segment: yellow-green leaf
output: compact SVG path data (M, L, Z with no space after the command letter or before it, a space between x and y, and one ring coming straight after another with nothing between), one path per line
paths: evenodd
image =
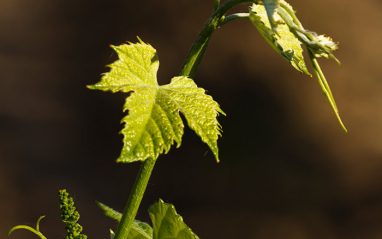
M216 118L219 113L223 113L218 104L209 95L205 94L205 90L197 86L192 79L185 77L174 77L168 85L159 86L157 82L157 72L159 63L156 51L153 47L141 41L135 44L130 43L111 47L118 53L119 59L110 65L111 71L104 74L100 82L88 88L116 92L131 92L127 98L124 107L124 111L128 111L128 115L121 120L126 125L121 132L124 136L124 145L117 162L127 162L142 161L150 157L155 159L163 152L167 153L174 141L180 146L184 126L179 111L183 114L189 125L211 149L218 161L218 154L217 140L221 131L220 126Z

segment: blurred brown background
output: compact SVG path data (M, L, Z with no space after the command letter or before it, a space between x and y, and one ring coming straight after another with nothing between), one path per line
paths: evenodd
M225 132L219 142L222 163L216 164L212 154L190 130L186 130L182 146L159 158L138 216L140 220L149 221L147 207L160 198L174 204L189 226L202 238L307 239L382 238L382 107L381 57L382 21L380 15L382 4L381 0L338 0L302 1L290 0L305 28L327 35L340 42L340 49L336 54L343 66L340 70L334 61L320 60L349 134L342 131L316 80L296 71L270 47L249 22L241 20L229 24L215 33L195 81L217 100L228 116L219 118ZM64 238L64 230L59 218L57 191L65 187L75 198L76 205L81 214L80 222L89 238L109 238L108 229L116 224L103 215L92 200L98 200L118 210L122 211L140 164L118 164L114 162L121 148L120 122L125 95L86 90L85 85L97 82L101 73L107 71L106 65L117 58L108 45L135 42L137 35L157 49L160 61L159 79L161 84L166 84L176 75L186 54L212 10L213 0L144 1L0 0L0 6L0 218L0 237L4 239L9 228L18 224L34 225L39 215L46 215L40 227L48 238ZM11 238L37 238L27 231L15 231ZM246 11L246 5L237 10Z

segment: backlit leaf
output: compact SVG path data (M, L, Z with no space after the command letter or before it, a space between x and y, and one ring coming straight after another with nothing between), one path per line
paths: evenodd
M119 91L129 93L124 105L124 111L128 111L128 115L121 120L126 125L121 132L124 136L124 145L118 162L127 162L142 161L150 157L155 159L163 152L167 153L174 141L180 146L184 127L179 111L183 114L190 128L194 130L211 149L218 161L218 154L217 140L221 130L216 118L218 114L223 112L211 96L205 94L205 90L197 86L192 79L185 77L174 77L170 84L159 86L157 82L157 72L159 63L156 50L151 46L141 41L135 44L130 43L112 47L117 53L120 59L109 65L111 71L104 74L100 82L88 88L115 92Z

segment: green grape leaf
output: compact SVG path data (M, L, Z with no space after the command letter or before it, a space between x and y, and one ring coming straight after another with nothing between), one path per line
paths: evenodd
M110 46L118 53L119 59L108 66L112 69L103 75L101 81L87 88L106 91L130 93L124 104L124 111L128 111L128 115L123 118L124 128L121 132L124 136L124 145L117 162L126 162L143 161L150 157L156 159L163 152L167 153L174 141L180 146L184 125L179 113L183 114L190 128L194 130L211 149L218 162L218 153L217 140L221 132L221 128L216 118L219 113L224 114L212 97L206 94L204 89L198 87L191 78L183 77L174 77L169 84L161 86L157 84L157 73L159 66L159 60L155 49L150 45L143 42L139 38L140 42L135 44L131 43L118 46Z
M310 76L311 76L306 66L302 52L301 43L297 37L293 34L283 20L277 13L276 9L280 1L263 1L264 5L257 4L253 4L250 10L250 20L255 26L268 43L296 69L301 72L303 72Z
M153 238L156 239L198 239L199 237L195 234L192 231L183 221L183 218L179 215L177 213L174 206L170 204L165 203L160 199L158 203L153 204L149 209L150 217L152 221L154 230Z
M152 239L153 237L153 230L149 224L136 220L134 220L130 231L128 237L128 239ZM96 201L96 204L103 210L105 215L111 218L120 222L122 215L121 213L109 207L102 203ZM111 233L112 237L114 234L112 231Z

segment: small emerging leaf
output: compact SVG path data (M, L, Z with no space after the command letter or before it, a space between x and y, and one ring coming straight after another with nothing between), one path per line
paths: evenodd
M101 82L87 87L94 89L116 92L132 92L126 99L124 110L129 112L121 121L126 125L121 132L124 136L124 145L118 162L126 162L143 161L150 157L155 159L163 152L167 153L174 141L180 146L184 126L179 111L183 114L188 124L210 148L218 161L218 153L217 140L221 130L216 118L218 114L223 112L211 96L205 94L205 90L197 87L192 79L185 77L174 77L168 85L159 86L157 82L157 72L159 65L158 57L155 49L151 46L140 41L140 43L134 44L130 43L111 47L118 53L119 59L110 65L111 71L103 75Z
M289 28L276 12L279 1L268 1L272 3L263 0L264 4L268 3L268 8L266 8L262 5L254 4L253 5L250 11L250 20L256 27L260 33L273 48L281 55L290 62L293 67L299 71L311 75L308 70L305 64L304 59L302 52L301 43L295 35L291 32ZM273 15L267 15L271 13Z
M192 231L183 221L183 219L176 211L174 205L165 203L160 199L158 203L153 204L149 209L149 213L153 224L154 234L154 239L198 239L199 237L195 234Z

